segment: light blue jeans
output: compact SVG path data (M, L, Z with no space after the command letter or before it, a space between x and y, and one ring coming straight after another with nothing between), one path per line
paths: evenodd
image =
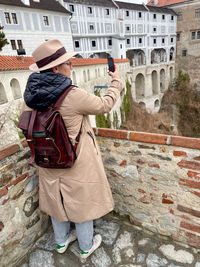
M84 251L89 251L93 244L93 232L94 234L93 225L93 221L89 221L87 222L79 223L75 223L76 230L77 236L78 241L80 249ZM69 235L70 231L70 223L69 221L65 222L58 222L52 217L51 217L55 238L56 243L61 245L65 243Z

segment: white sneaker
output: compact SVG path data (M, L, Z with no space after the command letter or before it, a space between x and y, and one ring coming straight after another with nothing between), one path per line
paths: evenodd
M91 255L100 245L102 241L102 238L100 234L98 234L94 236L93 241L93 245L89 251L85 251L81 250L80 255L81 258L84 259L85 259Z
M58 253L64 253L67 249L70 243L76 240L77 238L76 231L74 230L72 230L69 235L64 245L60 246L62 245L57 244L57 248L56 249Z

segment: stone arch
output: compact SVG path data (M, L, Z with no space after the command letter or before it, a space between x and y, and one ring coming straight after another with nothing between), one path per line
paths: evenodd
M152 75L152 87L153 95L158 94L158 78L157 71L153 70L155 71L153 71L151 77Z
M159 106L160 104L159 99L156 99L154 103L154 108L160 107Z
M170 81L171 83L174 77L173 76L173 67L170 67L169 71L170 77Z
M84 82L87 82L86 71L84 69L83 74L84 78Z
M5 91L5 89L2 83L0 81L0 104L4 104L4 103L8 102L7 97Z
M155 49L151 51L151 64L157 64L161 62L166 62L167 60L167 54L165 49L161 48L162 49Z
M73 84L76 84L77 83L76 78L76 74L74 70L72 73L72 78Z
M78 58L82 58L84 57L80 54L77 54L73 57Z
M170 56L169 60L172 61L174 60L175 55L175 51L174 47L171 47L170 50Z
M139 102L139 104L142 108L146 108L146 104L143 102Z
M143 74L139 73L140 74L137 74L135 82L136 98L136 99L145 97L145 79Z
M14 99L18 99L22 97L20 86L19 81L17 79L13 78L10 82L10 85L13 96Z
M162 69L160 71L160 91L163 92L165 91L165 71L166 70Z
M146 59L144 51L140 49L130 49L132 50L127 50L126 55L126 56L130 61L130 65L133 66L145 65L146 63Z

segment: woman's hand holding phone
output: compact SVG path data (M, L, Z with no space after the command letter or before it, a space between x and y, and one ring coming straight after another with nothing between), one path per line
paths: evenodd
M114 59L113 58L109 58L108 61L108 75L112 77L112 78L116 78L120 79L120 75L117 67L114 63Z

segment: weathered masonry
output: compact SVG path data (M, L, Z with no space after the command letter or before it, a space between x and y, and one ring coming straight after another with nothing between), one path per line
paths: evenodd
M101 150L107 175L111 186L115 203L115 211L122 215L127 215L132 223L164 235L170 236L174 239L193 246L200 247L200 184L199 180L200 176L200 139L138 132L106 129L94 129ZM26 143L23 139L22 141L11 145L0 150L0 267L14 266L24 256L49 225L49 221L47 216L38 209L38 180L37 169L28 165L28 161L30 153Z

